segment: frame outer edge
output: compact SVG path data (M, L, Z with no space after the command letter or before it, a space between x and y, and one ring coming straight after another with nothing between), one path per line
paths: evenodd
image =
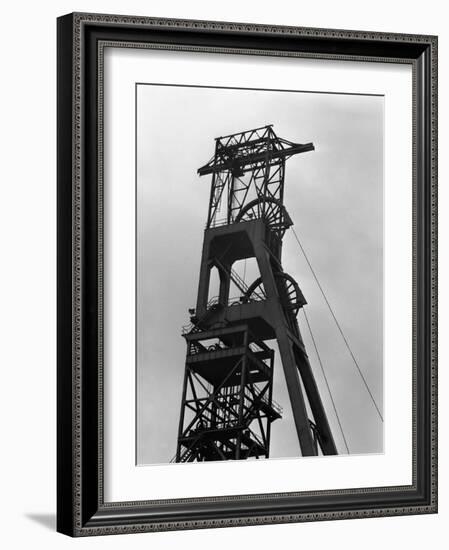
M177 522L173 521L127 525L119 523L109 527L83 526L81 519L81 252L81 41L82 28L85 24L140 25L151 27L177 28L231 32L248 32L268 34L302 34L306 37L316 37L342 39L347 38L363 40L398 41L431 46L432 52L431 82L432 90L432 157L431 161L432 199L429 211L429 221L432 225L431 272L431 323L432 341L430 357L432 371L431 428L436 430L436 350L437 343L436 326L437 255L436 240L436 169L436 68L437 38L433 36L365 32L228 23L75 13L58 18L58 48L66 49L58 54L58 208L62 206L67 214L67 196L71 200L69 221L63 219L59 210L58 231L63 233L58 239L58 456L58 531L74 536L83 536L167 530L210 528L217 527L365 517L373 517L436 512L436 490L431 492L432 502L426 505L332 512L304 513L273 516L234 518ZM60 157L67 153L67 138L61 139L64 134L61 113L67 118L67 100L60 100L60 90L67 86L69 70L73 94L70 103L71 120L73 132L70 145L71 157L70 167L71 193L67 192L68 169L64 167ZM68 315L67 296L70 286L70 316L72 320L70 339L70 377L67 366L67 350L62 349L62 343L67 341L67 328L63 329L59 326ZM63 268L67 259L63 252L63 245L68 243L68 226L70 222L71 272L70 284ZM431 483L436 485L436 431L430 457ZM69 41L73 67L64 70L60 63L69 61L66 50ZM61 494L61 487L66 488L70 478L70 497ZM62 466L70 464L69 474L64 474ZM69 394L66 381L61 378L67 378L72 385ZM63 435L62 427L67 428L68 417L72 423ZM68 406L65 401L71 406L70 415L66 415ZM66 434L70 432L70 446ZM72 27L68 31L68 21Z
M301 34L307 37L317 37L335 39L347 39L391 41L407 43L415 42L429 44L438 37L434 35L425 35L401 33L372 31L338 29L332 28L307 27L280 25L259 24L244 22L239 22L191 19L182 19L128 15L81 12L73 12L73 17L80 23L90 23L95 24L100 23L114 25L123 25L167 28L229 32L247 32L265 35L273 34L278 35L294 35Z
M430 359L431 377L431 484L431 499L430 506L432 512L438 513L438 37L434 35L431 39L431 73L430 77L431 95L430 121L431 125L431 156L430 160L431 182L431 203L430 207L431 227L431 253L430 257L431 267L431 355Z
M73 398L72 329L73 294L72 289L73 261L72 255L73 245L72 211L73 203L72 191L73 161L73 137L68 129L73 127L72 109L73 105L72 48L72 16L58 17L57 24L57 203L58 207L57 220L57 403L57 531L71 536L74 534L73 513L74 504L73 478L75 474L73 458L73 448L75 444Z

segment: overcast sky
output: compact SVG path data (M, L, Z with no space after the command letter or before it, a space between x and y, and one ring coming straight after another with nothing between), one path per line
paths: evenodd
M188 308L195 306L203 236L210 190L210 176L200 178L195 171L213 155L215 137L273 123L277 136L299 143L314 142L315 151L298 155L287 161L285 184L285 204L298 234L379 406L383 403L382 331L383 275L383 97L370 96L149 85L138 85L137 92L137 463L143 464L168 462L175 454L186 348L180 328L189 321ZM283 266L298 282L308 303L307 312L351 453L383 452L383 430L381 422L292 233L288 231L284 239ZM277 356L273 396L284 408L283 418L272 423L271 457L299 456L299 448L281 364ZM345 452L345 446L301 311L298 316L300 327L339 451Z

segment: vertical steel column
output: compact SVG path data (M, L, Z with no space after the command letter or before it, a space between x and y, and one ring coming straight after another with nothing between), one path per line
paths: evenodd
M268 253L261 242L255 243L255 252L264 287L267 294L270 305L273 318L272 322L275 329L278 344L288 391L289 395L298 438L303 456L311 456L316 455L307 412L300 382L299 375L294 355L292 345L287 333L287 321L283 310L279 300L276 282L274 277Z

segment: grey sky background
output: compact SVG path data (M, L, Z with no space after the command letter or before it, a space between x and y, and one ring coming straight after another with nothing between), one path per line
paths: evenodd
M285 185L285 204L298 234L379 406L383 410L383 114L383 97L313 93L138 85L137 94L137 464L166 463L175 455L186 347L180 328L189 321L188 308L195 306L203 236L209 199L210 177L199 178L195 171L213 155L215 137L273 123L277 136L301 143L313 141L316 151L298 155L287 161ZM283 269L296 278L307 300L307 312L351 453L364 454L383 451L383 426L292 233L288 231L284 239ZM299 449L281 363L276 359L273 397L284 409L283 418L272 423L271 458L299 456ZM347 452L304 319L300 311L298 319L339 452Z

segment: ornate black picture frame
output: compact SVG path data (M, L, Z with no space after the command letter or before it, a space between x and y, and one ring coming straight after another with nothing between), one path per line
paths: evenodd
M68 535L79 536L354 518L437 512L437 37L431 36L304 28L75 13L58 18L58 289L58 479L57 530ZM137 47L155 45L160 48L260 55L285 56L294 55L312 58L405 63L412 66L413 80L413 280L413 480L412 485L292 493L279 493L129 502L103 502L103 350L102 331L103 291L103 224L102 133L103 43Z

